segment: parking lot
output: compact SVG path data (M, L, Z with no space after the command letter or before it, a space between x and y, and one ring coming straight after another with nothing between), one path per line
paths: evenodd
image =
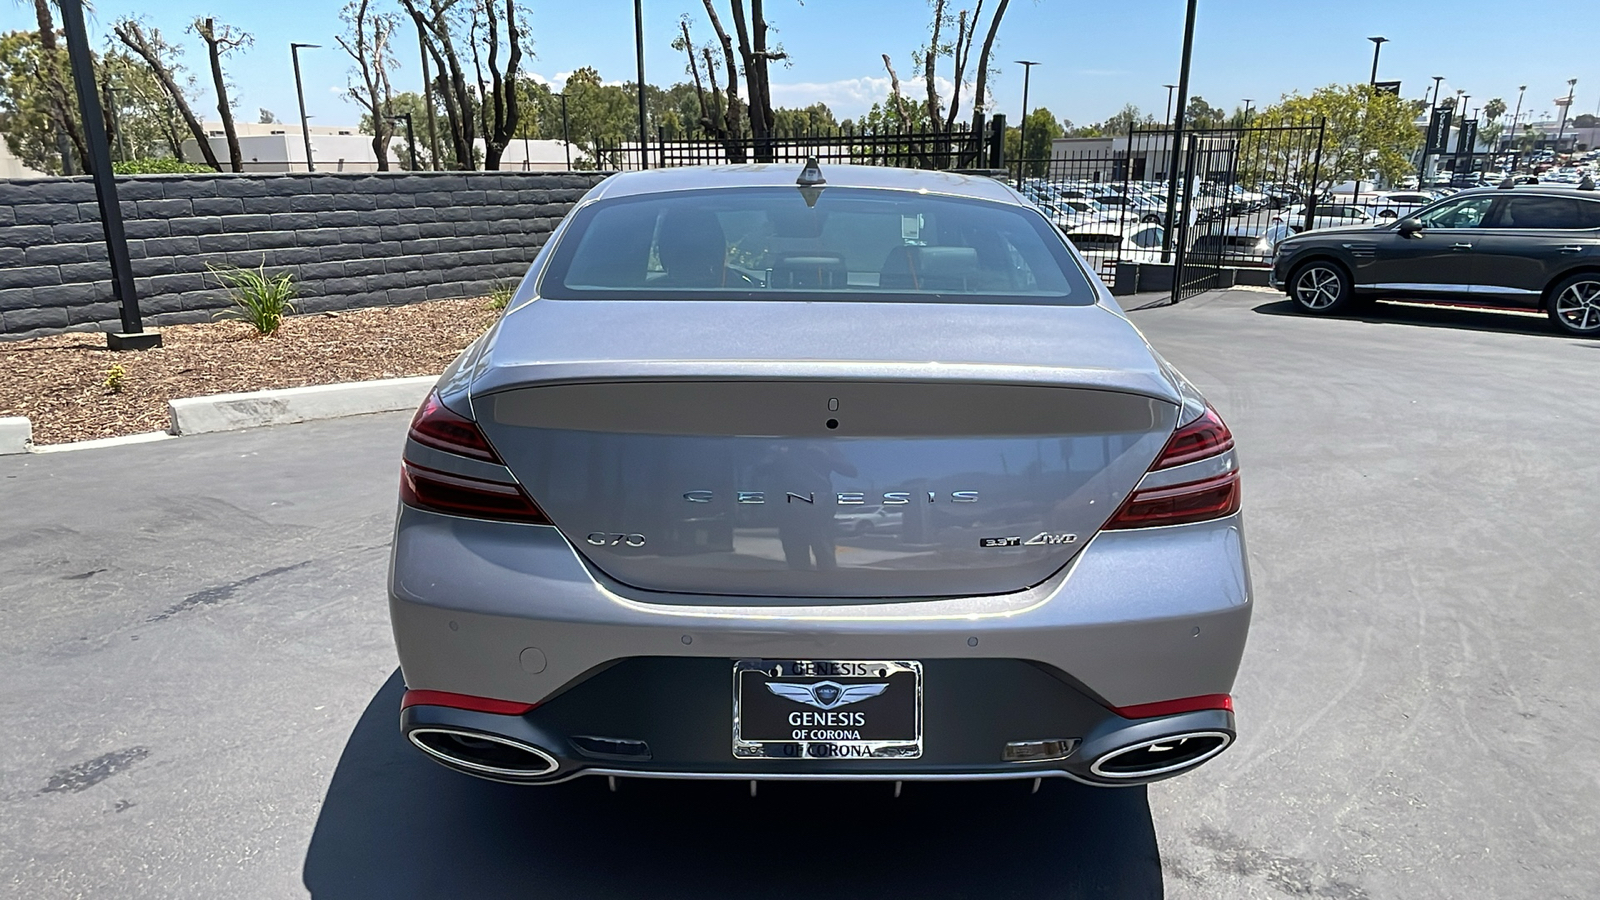
M1384 306L1364 319L1298 317L1279 294L1234 290L1130 314L1158 349L1196 381L1230 422L1241 448L1257 614L1236 693L1241 741L1193 774L1145 788L1098 790L1067 783L909 784L898 799L887 784L764 783L753 799L744 785L624 781L614 795L596 778L540 790L491 785L445 771L402 742L395 725L401 688L386 615L384 580L404 413L82 451L0 458L0 708L10 744L0 759L0 894L22 897L1010 897L1341 898L1590 897L1600 879L1600 684L1598 534L1600 342L1558 337L1544 318Z

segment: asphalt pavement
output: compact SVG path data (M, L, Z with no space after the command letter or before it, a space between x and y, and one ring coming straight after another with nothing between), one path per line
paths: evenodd
M754 799L741 784L584 780L541 790L479 782L432 765L397 735L398 682L383 589L404 413L0 460L0 720L8 725L0 765L0 895L23 897L295 898L504 897L1317 897L1332 898L1591 897L1600 881L1600 674L1597 553L1600 342L1558 337L1538 318L1388 307L1363 320L1298 317L1273 293L1233 291L1131 314L1155 345L1208 393L1240 440L1257 611L1236 695L1241 741L1201 770L1148 788L1099 790L1066 783L908 784L898 800L888 785L764 783Z

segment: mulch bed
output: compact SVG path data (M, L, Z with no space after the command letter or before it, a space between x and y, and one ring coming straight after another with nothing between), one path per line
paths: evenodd
M0 343L0 416L26 416L32 420L34 442L50 444L165 430L170 425L166 403L174 398L400 377L437 374L499 314L482 298L289 317L275 336L261 336L243 322L223 321L161 328L163 347L143 352L107 351L103 334L79 333ZM114 392L106 383L113 365L122 366L121 389Z

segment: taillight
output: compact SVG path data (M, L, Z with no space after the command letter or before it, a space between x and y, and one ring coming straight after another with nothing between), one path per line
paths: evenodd
M474 422L454 412L443 405L436 392L431 392L414 417L409 434L410 438L424 445L447 452L496 463L502 462Z
M1185 524L1226 517L1239 511L1241 503L1240 475L1236 468L1188 482L1142 488L1135 491L1102 530L1130 529ZM1214 411L1208 407L1198 419L1176 430L1150 468L1150 472L1157 472L1221 455L1234 448L1234 441L1226 425Z
M1215 411L1207 407L1199 418L1175 431L1160 455L1151 467L1152 471L1169 468L1220 454L1232 448L1234 441L1227 427Z
M475 477L428 468L405 458L402 464L400 492L402 502L415 508L468 517L548 525L553 523L506 471L504 480ZM411 440L439 451L497 464L501 461L475 422L448 409L433 392L414 416L409 435Z
M517 485L483 480L432 470L404 461L402 466L401 499L405 504L421 509L471 517L548 525L552 524L546 515Z

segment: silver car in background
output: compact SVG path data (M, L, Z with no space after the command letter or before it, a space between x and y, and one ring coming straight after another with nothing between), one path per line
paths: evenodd
M1097 785L1135 785L1187 771L1222 752L1236 737L1231 693L1252 610L1233 436L1195 388L1153 351L1050 221L1008 186L987 177L815 164L680 169L616 175L595 187L564 220L534 262L504 316L449 367L413 421L406 444L388 593L406 688L399 725L417 748L458 771L510 783L551 783L582 775L758 779L1033 779L1062 776Z

